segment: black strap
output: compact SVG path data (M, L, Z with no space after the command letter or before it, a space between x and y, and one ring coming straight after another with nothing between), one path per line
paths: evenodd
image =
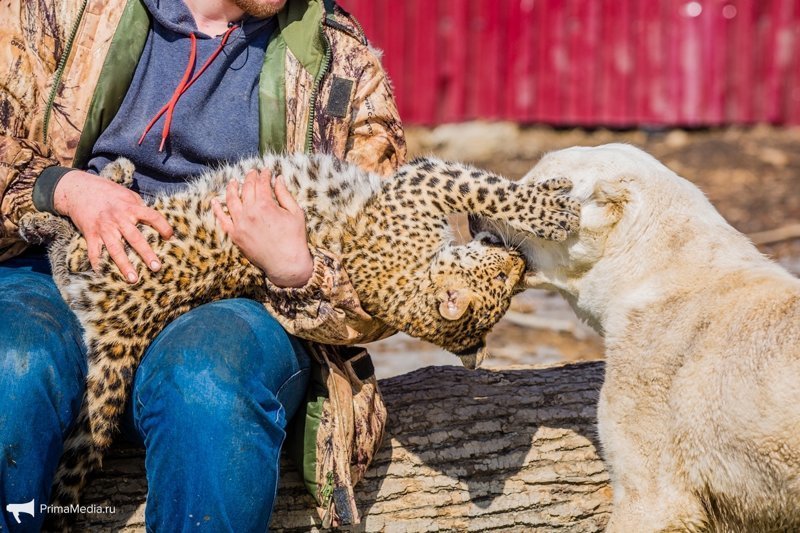
M375 370L370 355L364 350L363 355L351 361L350 362L351 367L356 375L360 380L364 381L374 376Z
M320 382L324 383L322 371L322 366L325 366L324 357L317 351L322 350L328 350L328 357L340 361L340 364L349 364L356 375L360 380L364 381L374 376L375 372L373 363L369 354L365 348L357 346L341 346L323 345L305 341L307 352L312 356L313 360L317 364L312 364L312 375L314 370L318 369Z

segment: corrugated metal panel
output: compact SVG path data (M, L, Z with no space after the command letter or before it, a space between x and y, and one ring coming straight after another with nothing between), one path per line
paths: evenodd
M800 0L409 0L402 2L383 0L340 0L341 4L360 20L373 44L384 51L384 65L393 80L402 117L406 123L429 124L477 119L495 119L586 126L680 125L691 126L755 123L800 124Z

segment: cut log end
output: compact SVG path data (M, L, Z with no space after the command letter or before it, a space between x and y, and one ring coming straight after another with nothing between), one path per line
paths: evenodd
M514 531L551 531L555 529L582 532L602 531L610 513L611 495L607 472L598 454L596 431L596 404L603 377L603 362L589 362L543 368L496 371L471 371L455 367L430 367L381 381L381 388L390 414L385 442L363 481L357 487L356 496L363 522L351 529L359 531L497 530ZM103 471L93 480L83 503L115 507L116 513L82 516L75 530L143 532L146 489L142 450L118 448L106 459ZM270 531L315 531L318 523L312 500L290 462L283 461L280 487Z

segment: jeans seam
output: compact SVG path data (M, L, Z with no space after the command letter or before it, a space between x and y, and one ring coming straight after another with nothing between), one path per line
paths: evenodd
M141 401L139 394L134 394L133 403L130 408L133 410L132 416L134 425L134 428L139 435L140 438L144 441L145 437L145 433L142 428L140 422L140 416L137 416L137 404L139 407L139 412L141 412L144 406L144 402Z
M282 393L289 383L296 377L304 373L309 372L309 368L301 368L294 373L284 381L284 382L278 389L275 394L275 397L282 406L284 406L280 399Z
M285 380L283 384L279 387L275 394L278 398L289 382L297 376L308 370L307 368L301 368L294 373Z
M275 465L276 481L274 485L274 490L272 502L273 502L273 509L270 510L269 515L270 523L272 517L272 513L274 510L274 505L277 498L277 494L280 483L279 484L280 476L280 465L281 451L285 442L286 438L286 432L287 431L283 430L280 444L278 447L278 452L275 458ZM280 411L284 410L282 404L279 410L278 415L280 415Z

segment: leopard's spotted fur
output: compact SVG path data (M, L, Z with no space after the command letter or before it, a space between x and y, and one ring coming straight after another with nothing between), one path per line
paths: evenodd
M88 471L99 463L103 451L110 445L125 404L136 367L147 346L166 324L189 309L218 298L244 297L263 301L271 297L262 272L250 263L221 230L211 210L212 198L221 198L228 180L241 178L249 169L266 167L283 176L288 187L306 213L309 244L337 254L355 289L364 310L393 328L434 343L469 359L507 308L525 266L521 255L478 238L462 246L453 243L446 215L461 211L496 218L545 238L563 240L577 223L577 204L564 194L570 183L558 178L541 185L523 186L470 166L425 158L406 164L391 178L385 179L328 156L285 156L267 155L212 171L193 182L185 191L157 198L151 203L174 227L174 237L164 242L151 227L140 227L163 264L155 274L145 267L137 255L128 251L141 279L130 287L104 252L101 272L93 273L88 264L85 241L65 219L45 214L29 214L20 222L22 236L30 242L52 239L49 251L56 284L84 327L89 356L88 389L77 427L68 439L56 479L53 501L62 506L76 501ZM108 167L112 179L125 183L133 168L122 159Z

